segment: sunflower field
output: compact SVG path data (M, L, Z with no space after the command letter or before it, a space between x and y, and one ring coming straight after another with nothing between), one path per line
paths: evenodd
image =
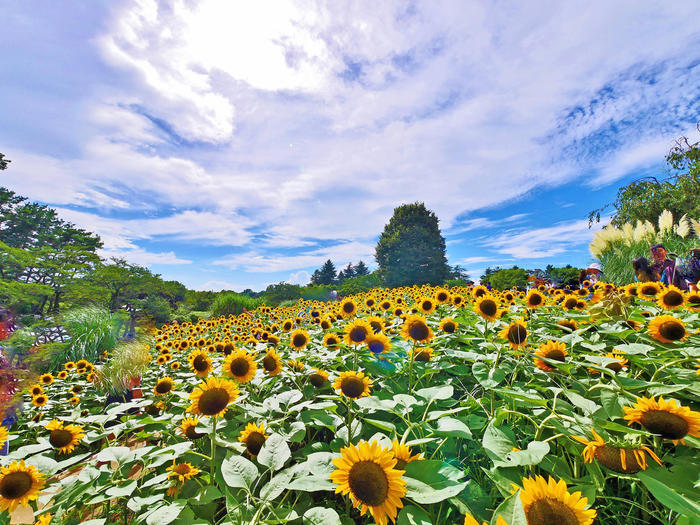
M21 420L10 430L0 427L0 446L9 440L9 455L0 457L0 523L80 524L305 524L318 525L387 524L412 525L489 523L493 525L700 524L700 316L700 295L650 283L619 287L601 282L589 290L545 289L491 292L482 287L376 289L335 302L301 301L290 307L259 307L251 313L163 326L143 341L151 360L139 371L141 384L115 401L96 386L102 368L110 366L110 354L95 362L67 362L60 373L42 375L25 393Z

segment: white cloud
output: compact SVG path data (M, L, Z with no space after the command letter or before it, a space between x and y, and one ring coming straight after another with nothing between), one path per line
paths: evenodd
M304 286L310 282L310 274L306 271L302 270L291 274L290 275L286 282L290 284L295 284Z
M135 248L125 249L121 250L117 249L102 249L98 251L99 255L104 258L108 259L113 257L118 258L122 258L133 264L137 264L143 266L149 266L154 264L167 265L191 264L191 260L179 258L173 251L153 253L141 248Z
M201 291L213 291L218 292L224 290L241 292L248 287L236 284L223 280L211 280L199 285L195 286L194 289Z
M603 217L600 222L589 228L589 220L568 221L557 224L551 227L540 228L517 232L507 231L497 236L482 242L483 246L491 247L498 253L509 255L517 259L529 259L546 258L563 253L578 245L590 242L595 232L600 229L609 221L610 217Z

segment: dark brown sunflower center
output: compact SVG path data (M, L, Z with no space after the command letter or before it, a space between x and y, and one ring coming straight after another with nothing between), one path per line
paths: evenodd
M343 378L341 385L341 389L342 393L348 397L353 398L359 398L364 391L364 383L361 379L354 376Z
M479 307L482 314L489 317L495 316L497 312L497 305L495 301L489 300L485 300L480 303Z
M561 350L557 349L552 349L547 351L544 355L545 358L562 362L565 361L565 356L564 354Z
M170 392L172 388L173 384L169 381L160 381L156 386L155 388L156 392L160 394L164 394Z
M422 309L426 311L430 310L433 307L432 302L428 301L424 301L422 304Z
M199 399L198 408L203 415L209 416L217 414L223 410L228 404L230 400L229 393L223 388L212 388L202 393Z
M51 445L55 448L62 448L70 444L73 439L73 435L70 431L63 429L55 429L50 432L49 441Z
M374 333L380 333L382 330L382 325L380 322L376 321L371 321L370 324Z
M508 339L511 343L518 344L524 342L527 336L527 332L526 328L520 325L513 325L509 327L508 334Z
M349 337L353 342L358 343L364 341L367 335L366 328L358 326L353 328L349 333Z
M445 322L443 326L443 330L447 333L454 333L456 328L455 324L452 322Z
M44 384L48 384L51 383L53 378L49 376L43 376L41 379Z
M674 290L670 290L663 295L663 303L668 306L679 306L683 304L684 298L682 294Z
M248 360L243 357L239 357L231 361L230 368L231 372L234 376L239 377L245 376L249 372L250 366Z
M32 389L32 395L35 396L39 395L41 392L41 390L37 388L33 388L35 389Z
M621 362L620 361L617 361L609 363L605 367L615 372L618 372L622 370L623 366Z
M72 392L76 393L80 393L82 390L82 386L78 385L76 385L71 388Z
M230 343L228 343L224 345L223 349L223 353L226 355L228 355L233 352L234 348L234 345Z
M539 499L532 503L526 514L528 523L540 525L578 525L579 521L576 516L575 512L569 507L556 499L548 498Z
M25 472L13 472L3 477L0 483L0 496L10 500L22 498L31 488L33 483L33 479L31 475Z
M263 360L263 365L264 369L268 372L270 372L274 371L277 367L277 363L274 357L267 355Z
M665 338L672 341L676 341L681 339L685 336L686 332L684 327L681 323L674 321L666 321L660 325L659 329L659 333Z
M307 339L305 335L303 334L296 334L293 338L292 342L293 346L298 347L302 347L307 343Z
M661 435L663 438L676 440L681 439L687 435L689 428L688 422L680 416L666 411L658 410L651 410L643 414L640 419L643 426L652 433Z
M602 464L613 471L620 473L636 473L643 469L638 462L633 451L605 445L596 448L595 455L596 459ZM621 454L624 454L625 460L625 468L623 468ZM639 451L643 454L645 452Z
M543 298L540 294L535 294L531 296L529 300L529 304L534 305L538 305L542 303L543 302Z
M568 309L570 309L575 308L578 301L574 298L569 298L571 299L567 299L564 303L564 307Z
M188 464L179 464L174 467L173 472L174 472L179 475L184 475L182 476L189 474L191 470Z
M474 295L477 297L477 298L482 296L485 295L486 291L481 289L477 290Z
M658 292L657 288L654 286L643 286L641 290L641 294L647 296L655 296Z
M429 352L424 351L420 351L415 355L414 360L417 361L422 362L426 362L430 361L430 356Z
M330 346L335 346L337 345L339 341L334 337L329 337L326 342L327 345Z
M265 442L265 436L259 432L251 432L247 437L245 441L247 450L251 455L257 456Z
M688 299L688 305L695 307L696 307L700 306L700 295L691 295Z
M321 328L325 330L329 328L330 328L331 325L329 321L325 320L320 323Z
M388 479L381 466L371 461L360 461L354 465L350 470L348 478L348 483L353 495L364 504L371 507L382 505L388 497L389 485Z
M193 361L193 368L198 372L203 372L207 370L209 365L208 364L207 360L204 356L200 355L197 355Z
M418 321L410 324L408 331L410 337L415 340L422 340L427 339L429 335L429 331L428 327L424 322Z
M204 436L206 434L202 433L196 432L196 425L191 425L185 428L185 434L189 439L194 440L198 439Z
M346 313L351 313L353 312L355 308L354 304L350 303L346 303L344 304L343 305L343 311Z
M455 297L454 300L454 304L456 305L461 304L462 300L460 297Z
M322 375L316 373L309 375L309 380L312 385L317 388L322 387L326 380Z

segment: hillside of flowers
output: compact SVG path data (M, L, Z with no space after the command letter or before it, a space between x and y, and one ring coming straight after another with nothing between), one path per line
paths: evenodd
M332 302L300 301L290 307L261 307L241 315L170 324L93 362L65 362L60 372L44 373L23 395L25 408L12 431L0 427L0 445L9 440L9 455L0 457L0 523L81 524L314 524L489 524L494 525L687 524L700 523L700 295L650 282L621 286L598 282L590 290L546 289L496 292L480 287L377 289ZM139 369L128 389L115 396L98 387L110 368Z

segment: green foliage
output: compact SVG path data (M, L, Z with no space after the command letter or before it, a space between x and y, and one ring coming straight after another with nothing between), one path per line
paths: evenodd
M531 272L530 271L514 265L511 269L501 269L499 268L490 273L485 273L481 280L490 282L493 288L500 290L510 289L514 287L523 287L527 285L527 279Z
M142 307L143 313L153 320L157 326L159 326L171 320L172 313L170 305L168 301L161 297L153 295L149 295L142 303Z
M0 170L5 170L10 162L12 162L10 160L6 158L4 154L0 153Z
M302 286L281 282L282 283L272 284L267 287L262 298L264 303L273 306L278 305L282 302L291 300L296 302L302 296Z
M140 378L147 368L152 359L148 345L141 341L121 342L114 350L105 364L96 369L96 377L95 386L100 390L104 392L115 393L122 392L128 388L129 381L133 378Z
M381 285L379 276L377 272L373 272L373 273L357 277L347 280L336 289L342 297L368 291Z
M234 292L224 292L217 296L212 306L212 316L233 315L237 315L243 312L244 308L249 311L255 310L262 302L258 299L254 299L245 295Z
M313 285L309 285L301 288L301 298L308 300L320 301L324 301L328 300L330 291L333 289L333 285Z
M552 281L557 283L562 287L567 285L574 286L578 285L579 274L581 269L573 267L570 264L563 267L555 267L551 265L548 265L545 270L545 276Z
M329 285L335 282L337 275L335 267L332 261L329 258L323 265L320 269L314 271L311 278L311 283L321 285Z
M187 290L185 294L185 304L187 308L199 311L205 311L210 309L218 293L211 291L203 291Z
M427 210L423 203L401 205L394 209L394 214L380 236L376 249L375 257L379 267L379 275L385 285L391 287L418 284L441 284L448 278L450 270L447 264L445 241L439 229L438 220L434 212Z
M104 352L110 352L116 347L118 340L117 332L120 324L120 316L112 313L103 308L92 306L70 311L64 314L62 320L62 326L67 330L69 337L68 344L63 353L56 353L51 358L51 368L55 370L68 360L75 361L85 359L91 362L96 362Z
M616 201L591 212L589 216L590 222L599 221L602 213L611 206L616 210L611 221L614 226L620 226L626 223L635 223L639 220L654 222L663 210L669 210L676 218L686 214L692 217L700 217L700 142L691 143L687 137L680 137L665 158L670 169L677 173L660 181L653 177L636 180L618 190Z

